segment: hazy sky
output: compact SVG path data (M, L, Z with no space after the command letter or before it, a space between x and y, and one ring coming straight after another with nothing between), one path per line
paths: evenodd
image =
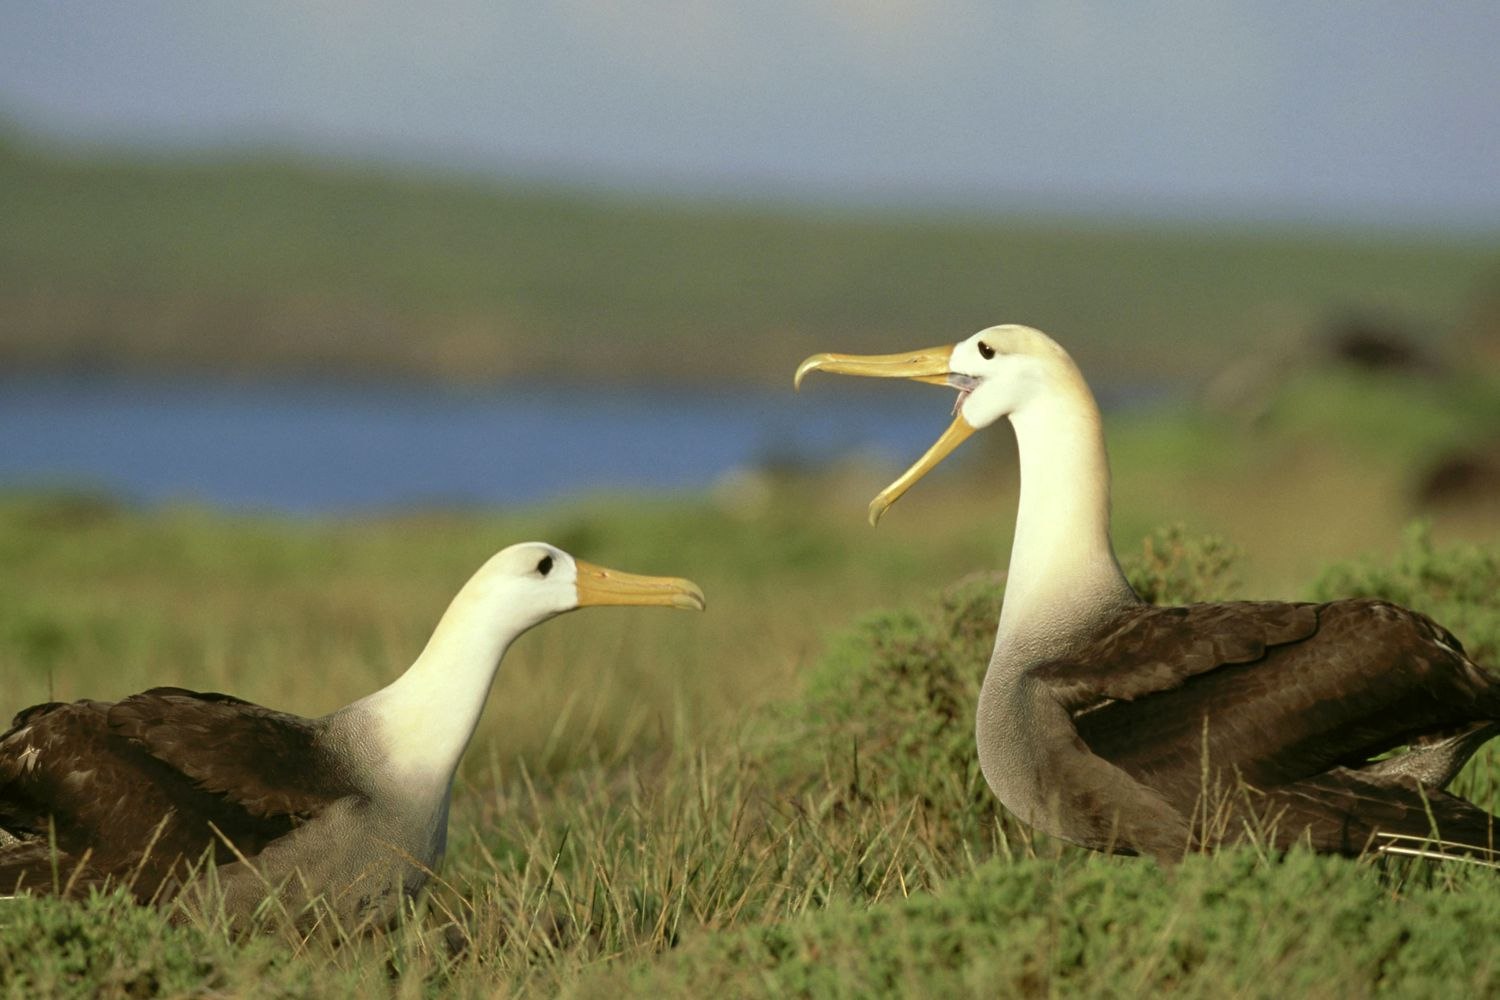
M661 188L1023 206L1452 224L1500 229L1500 3L1327 2L1300 0L1003 3L992 0L643 0L620 4L597 0L362 0L211 3L206 0L3 0L0 4L0 112L32 129L64 137L164 146L272 143L299 150Z

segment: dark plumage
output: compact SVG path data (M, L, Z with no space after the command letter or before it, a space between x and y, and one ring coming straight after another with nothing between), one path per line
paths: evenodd
M0 851L0 891L56 891L69 883L80 889L109 880L128 884L143 902L168 891L206 851L216 865L258 855L266 846L322 812L332 802L357 791L334 757L319 752L320 723L267 709L233 697L162 686L114 703L87 700L37 705L18 714L10 730L0 736L0 827L21 843Z
M1134 781L1158 794L1187 822L1199 842L1256 831L1282 844L1305 839L1319 850L1350 854L1378 845L1376 833L1423 837L1436 833L1445 839L1481 847L1491 845L1493 816L1441 790L1490 734L1500 713L1500 682L1468 660L1457 640L1425 616L1380 600L1349 600L1320 605L1242 602L1174 607L1128 606L1080 648L1028 670L1066 710L1088 751L1120 768ZM1219 785L1205 801L1204 774L1214 775ZM1405 755L1377 760L1389 751L1409 746Z

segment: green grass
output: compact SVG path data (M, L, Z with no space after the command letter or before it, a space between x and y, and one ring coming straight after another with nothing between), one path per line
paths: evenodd
M501 749L517 734L488 732L459 786L450 856L428 911L387 935L344 943L274 934L240 944L209 921L172 926L115 898L80 905L31 900L0 911L0 970L11 994L173 996L194 989L302 995L356 995L394 983L400 992L458 995L651 992L688 996L711 992L828 995L903 994L925 981L944 994L1043 993L1132 994L1143 988L1176 988L1191 996L1303 991L1427 993L1486 988L1496 971L1465 948L1497 919L1493 873L1263 855L1249 848L1195 860L1169 876L1147 862L1100 859L1029 834L999 811L973 766L972 706L999 596L996 580L979 576L841 630L787 698L753 711L721 707L710 731L690 726L663 741L641 728L612 753L574 749L552 758L539 730L514 758ZM1434 552L1418 537L1394 563L1350 568L1371 593L1395 593L1433 611L1455 599L1471 609L1471 639L1483 649L1500 642L1500 577L1482 551ZM1219 547L1168 531L1152 540L1153 559L1130 567L1141 587L1190 599L1210 595L1226 578ZM1497 763L1486 754L1463 779L1495 806ZM539 680L556 714L571 695L566 680ZM1444 566L1461 570L1482 594L1453 594ZM265 581L262 566L237 583L281 593L287 579ZM444 928L456 920L468 950L452 957Z
M1096 857L1032 834L1002 812L977 773L973 705L993 636L1015 484L995 442L918 487L871 532L862 513L887 473L860 467L769 475L763 499L600 497L550 509L412 514L356 521L277 521L182 508L140 512L96 497L39 496L0 498L0 688L4 713L50 697L115 697L157 683L221 690L310 715L329 710L380 685L411 661L450 595L491 550L523 538L544 537L606 566L694 577L709 596L706 615L613 608L572 614L532 631L508 655L457 786L448 859L424 909L390 932L353 940L283 930L237 941L209 917L169 921L121 900L0 902L0 995L126 996L235 995L810 995L948 994L1463 995L1494 991L1497 971L1484 946L1500 921L1494 873L1400 861L1377 865L1237 848L1164 873L1150 863ZM1445 393L1383 391L1384 419L1421 429L1380 450L1356 446L1365 431L1336 416L1378 390L1330 389L1319 425L1304 415L1248 428L1179 412L1114 421L1117 539L1134 583L1162 600L1378 593L1433 613L1493 665L1500 646L1500 524L1450 513L1402 539L1416 457L1469 434L1491 402ZM1483 752L1459 780L1461 790L1500 810L1500 761ZM1298 413L1304 385L1288 387L1277 412Z
M996 860L927 892L869 908L840 903L807 918L696 939L653 965L603 976L580 992L601 997L620 987L640 994L850 997L899 996L1042 996L1133 997L1163 993L1184 997L1489 995L1500 985L1500 965L1484 943L1500 931L1500 900L1492 872L1445 872L1436 884L1407 884L1371 867L1297 852L1271 863L1244 848L1212 857L1194 857L1170 874L1151 864L1092 858Z
M628 198L471 181L424 179L261 158L179 163L46 154L16 142L0 145L0 361L37 365L431 377L464 381L523 375L586 379L640 377L784 382L802 356L817 350L895 350L954 340L991 323L1022 320L1060 335L1090 371L1109 373L1110 382L1197 375L1350 310L1390 316L1445 335L1464 323L1493 276L1494 242L1375 231L1266 230L949 215L870 214Z

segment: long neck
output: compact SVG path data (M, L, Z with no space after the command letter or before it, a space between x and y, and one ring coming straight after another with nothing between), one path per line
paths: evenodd
M533 623L509 623L498 615L481 573L469 581L450 604L419 657L397 680L344 710L362 716L365 724L372 723L385 770L406 784L419 784L445 794L460 760L476 728L500 662L511 643Z
M994 668L1019 671L1087 634L1090 626L1137 598L1126 581L1113 552L1109 530L1109 471L1098 407L1084 380L1069 363L1051 392L1039 393L1010 417L1017 436L1021 470L1021 492L1004 605L998 630Z

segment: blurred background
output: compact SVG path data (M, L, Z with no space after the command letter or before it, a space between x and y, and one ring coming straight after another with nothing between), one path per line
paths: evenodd
M338 513L424 504L535 502L596 489L704 489L732 470L854 453L907 459L941 426L944 402L883 388L818 386L810 401L787 392L794 365L812 350L880 351L952 341L998 321L1044 327L1073 351L1110 405L1200 396L1246 420L1262 416L1278 384L1302 367L1331 361L1439 379L1500 359L1500 118L1500 12L1484 2L1426 10L1400 4L1006 4L899 0L729 3L264 3L227 7L167 2L5 5L0 18L0 483L94 488L146 503L186 500L257 510Z

